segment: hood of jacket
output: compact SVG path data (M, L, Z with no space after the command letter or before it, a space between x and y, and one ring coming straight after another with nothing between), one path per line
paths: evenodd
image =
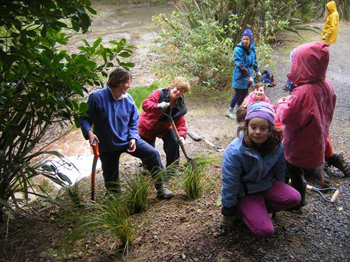
M330 14L336 11L336 5L334 1L331 1L327 3L326 6L329 12L329 14Z
M305 44L297 48L294 53L291 70L290 74L288 76L289 80L293 82L296 86L300 86L306 84L319 82L325 79L327 69L329 61L329 47L326 43L322 42L313 42L311 43Z

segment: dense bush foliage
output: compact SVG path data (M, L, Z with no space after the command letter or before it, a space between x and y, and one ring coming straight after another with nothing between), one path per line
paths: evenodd
M285 27L289 23L286 19L286 13L290 12L295 1L230 1L208 0L203 1L189 0L183 0L176 3L178 11L173 13L169 16L161 15L154 19L162 29L160 33L160 53L164 54L160 63L156 64L159 75L172 77L179 74L197 78L200 84L206 84L218 87L225 86L230 82L233 65L233 49L236 43L240 40L242 31L246 28L253 28L257 45L259 66L263 69L272 64L270 53L271 49L264 42L274 38L275 33Z
M196 28L192 28L183 24L185 17L185 13L174 13L171 17L167 18L163 15L156 18L157 22L163 26L165 22L168 27L163 29L160 33L161 38L158 52L165 54L160 63L156 64L160 74L170 78L178 75L191 76L197 77L200 83L215 85L225 85L229 76L232 63L232 50L233 42L231 38L224 37L229 31L233 30L238 26L235 22L235 16L230 16L230 26L221 27L218 22L211 19L204 21L200 21Z
M239 1L201 0L179 0L175 2L177 11L168 16L160 15L154 19L161 28L158 50L162 54L161 61L156 64L157 73L164 77L172 77L176 75L186 75L197 78L199 83L217 87L224 86L229 82L233 66L232 55L234 46L240 41L243 30L249 28L253 30L256 46L259 66L262 71L268 67L274 69L274 60L270 54L272 50L267 43L276 40L276 33L282 30L288 30L300 35L299 30L311 30L319 34L320 28L303 24L323 16L327 1L321 0L317 1L295 0L282 1L272 0ZM343 19L349 19L349 0L337 1L339 13Z
M121 62L117 57L130 57L132 47L127 45L125 39L118 41L109 41L109 47L101 46L102 38L98 39L91 44L86 41L84 46L79 47L79 54L70 54L62 48L67 42L69 38L62 32L62 28L86 32L91 23L88 13L96 14L91 7L89 0L72 0L68 1L48 0L26 1L0 1L0 8L0 146L0 204L7 206L6 202L10 198L17 204L18 192L22 192L26 195L36 193L33 183L33 178L42 174L60 185L69 180L64 175L59 173L54 165L47 165L45 161L37 161L38 157L44 154L53 154L60 156L57 152L45 152L37 148L38 143L50 126L55 123L60 124L74 120L79 126L79 118L87 109L87 103L80 103L79 99L86 90L86 86L93 85L102 85L101 76L107 76L107 69L119 64L127 68L134 64ZM67 24L71 25L70 29Z

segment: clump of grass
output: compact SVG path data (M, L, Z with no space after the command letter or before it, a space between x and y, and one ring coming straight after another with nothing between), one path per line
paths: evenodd
M109 200L105 204L97 205L98 210L94 217L92 217L90 222L88 222L83 226L90 226L92 225L105 230L109 231L110 235L120 241L120 246L124 249L131 245L136 238L137 234L137 228L133 227L130 215L129 210L120 199L119 197L110 194Z
M203 190L203 186L202 181L203 175L199 169L194 170L190 167L186 167L183 171L183 175L182 176L183 178L181 182L182 187L186 194L189 199L194 200L199 198L202 194Z
M129 209L131 214L139 213L147 209L149 204L149 199L148 199L151 187L153 184L149 177L149 176L140 172L136 172L129 175L124 179L124 183L123 187L124 187L126 191L121 198L121 199Z
M74 185L70 186L66 186L65 189L66 194L68 197L70 201L73 205L77 207L82 206L83 200L83 194L79 187L79 183L75 183Z

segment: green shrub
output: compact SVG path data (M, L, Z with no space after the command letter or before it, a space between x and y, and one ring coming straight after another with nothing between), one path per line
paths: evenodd
M220 87L227 85L232 71L232 56L233 42L231 38L224 38L228 31L233 30L238 25L235 23L236 17L230 16L230 26L220 27L219 22L208 18L208 21L199 21L195 28L191 28L184 22L187 15L183 13L178 13L174 12L169 18L162 15L154 18L154 21L164 29L160 33L158 52L164 54L155 66L158 74L162 77L174 78L175 76L182 75L191 78L196 77L200 84L215 86Z
M162 56L155 66L157 73L163 77L173 77L177 75L185 75L191 78L196 77L199 84L222 87L230 83L233 66L233 49L240 40L242 31L247 27L253 30L258 51L262 52L258 57L258 61L264 69L268 64L271 68L271 57L269 53L272 49L267 47L266 41L274 40L277 32L285 28L289 24L288 20L295 9L296 0L284 1L273 0L269 1L230 1L208 0L201 1L193 0L181 0L175 3L178 11L167 16L163 15L158 16L153 19L161 28L158 49Z
M102 76L106 77L110 69L118 65L128 68L133 67L133 63L121 62L120 59L130 57L133 47L127 44L125 39L118 41L109 41L109 48L102 45L102 38L98 38L91 44L84 40L84 45L78 47L78 53L70 54L63 48L69 38L63 31L73 29L78 32L86 33L91 23L90 14L97 14L92 8L89 0L79 1L60 1L56 0L36 1L28 1L20 0L8 2L0 1L0 8L2 12L0 19L0 156L0 217L3 206L2 202L6 202L11 198L13 203L17 204L19 193L23 193L27 201L29 194L39 194L32 191L34 178L38 176L44 176L62 186L70 182L67 177L43 159L49 155L64 158L56 151L44 151L38 145L50 127L54 126L55 130L69 123L74 123L79 127L80 117L86 113L87 103L80 101L89 86L96 85L102 86ZM49 144L50 140L46 140L44 144Z
M273 54L273 50L271 46L263 40L262 40L257 44L256 49L257 57L259 69L261 71L267 70L268 69L273 71L271 72L275 72L276 71L277 61L277 56L276 58Z

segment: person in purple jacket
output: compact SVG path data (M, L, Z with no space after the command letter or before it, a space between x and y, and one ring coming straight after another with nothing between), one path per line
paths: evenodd
M133 99L127 91L130 87L132 80L131 74L124 69L118 68L111 72L106 87L92 93L89 97L88 102L89 108L87 111L87 116L81 119L81 128L84 136L92 145L95 140L99 143L99 150L106 190L120 195L121 189L119 179L119 158L122 153L127 153L141 159L145 167L156 177L158 172L163 168L159 154L156 149L140 138L137 127L139 118L137 108ZM173 192L164 186L161 178L158 178L156 184L157 194L157 198L164 199L169 199L174 196ZM94 131L91 130L92 125Z

